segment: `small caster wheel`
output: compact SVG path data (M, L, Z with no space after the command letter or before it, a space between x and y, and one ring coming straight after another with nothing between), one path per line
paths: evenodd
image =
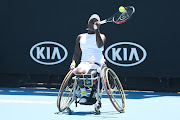
M67 111L70 116L72 114L72 110L69 108L67 108Z
M125 113L125 111L123 110L121 110L120 113Z
M101 107L101 105L97 105L97 109L100 109Z
M55 114L60 114L60 112L56 112Z
M100 110L95 110L95 115L100 115Z

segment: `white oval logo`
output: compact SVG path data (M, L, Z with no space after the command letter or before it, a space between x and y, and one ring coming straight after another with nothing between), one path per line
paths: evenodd
M106 49L105 54L106 59L111 63L115 65L120 66L126 67L133 66L137 65L143 62L145 59L147 55L147 53L145 49L141 46L135 43L129 42L119 42L117 43L116 43L112 45L111 45Z
M58 43L50 41L44 41L46 42L41 42L34 45L30 50L30 55L33 60L41 64L48 65L53 65L63 62L67 57L68 53L66 48L62 45Z

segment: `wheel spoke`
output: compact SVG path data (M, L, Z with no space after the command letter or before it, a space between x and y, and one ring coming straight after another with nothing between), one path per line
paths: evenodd
M57 106L60 112L64 111L67 107L69 103L72 103L74 99L72 99L73 94L74 84L72 83L73 81L71 79L73 74L71 70L65 77L61 85L58 95L57 102Z
M124 91L120 81L118 77L112 69L108 68L107 68L103 70L102 73L104 86L110 100L113 105L116 109L117 111L122 112L122 110L124 110L126 105L124 104L126 104L125 101L126 98L125 97Z

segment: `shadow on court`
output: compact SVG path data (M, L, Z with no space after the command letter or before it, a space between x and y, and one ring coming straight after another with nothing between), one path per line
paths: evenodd
M0 95L26 95L43 96L57 96L58 94L58 89L33 89L17 88L0 88ZM125 92L127 100L128 99L141 99L152 98L156 97L171 96L180 96L180 94L176 93L168 93L152 92ZM102 96L104 98L108 98L108 96L105 92Z
M88 112L82 111L84 112L78 111L80 112L74 112L69 116L75 116L73 117L80 116L92 116L93 114L93 117L98 117L102 119L103 118L117 119L118 117L115 116L120 114L120 113L116 111L101 112L101 115L96 115L95 116L94 111L86 111ZM60 113L56 113L54 114L61 115L68 115L68 113L66 112L60 112L62 113L58 112ZM103 116L103 114L105 115L107 116ZM123 114L122 112L121 114Z

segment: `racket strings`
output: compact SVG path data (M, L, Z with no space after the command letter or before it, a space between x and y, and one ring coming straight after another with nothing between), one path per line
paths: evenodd
M118 12L114 15L113 20L116 24L120 24L126 22L131 16L135 11L134 7L132 6L128 6L130 7L125 7L125 11L121 13L122 12Z

